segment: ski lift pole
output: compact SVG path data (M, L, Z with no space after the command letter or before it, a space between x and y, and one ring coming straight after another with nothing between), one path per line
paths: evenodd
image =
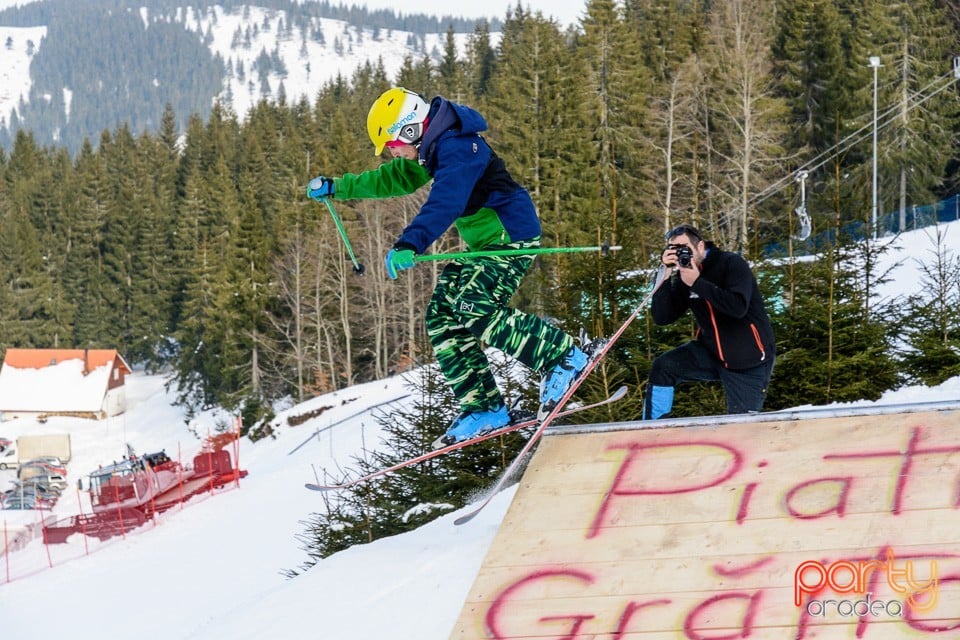
M800 222L800 229L794 238L800 241L805 241L809 236L812 230L810 219L805 205L806 197L805 183L808 176L808 170L800 170L797 175L796 180L800 182L801 188L801 204L795 210Z
M599 252L605 256L610 252L622 249L620 245L604 245L599 246L579 247L556 247L521 249L488 250L418 255L414 256L414 262L434 261L452 259L466 259L484 257L511 256L529 256L549 254L593 252Z
M354 253L341 219L330 202L329 198L316 198L316 200L321 201L325 204L330 214L334 221L344 245L353 264L353 271L358 275L362 275L366 272L363 264L359 263Z

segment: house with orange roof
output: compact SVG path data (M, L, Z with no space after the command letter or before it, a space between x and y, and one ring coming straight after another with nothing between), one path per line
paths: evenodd
M44 418L48 416L63 415L96 419L102 419L123 413L125 409L125 378L132 370L115 349L23 349L11 348L6 351L0 373L0 413L4 421L26 416Z

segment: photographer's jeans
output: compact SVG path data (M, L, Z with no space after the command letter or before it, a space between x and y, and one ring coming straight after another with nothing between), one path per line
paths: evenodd
M720 381L724 386L728 414L737 414L761 411L764 403L773 369L775 358L771 356L762 365L744 370L730 370L714 359L703 345L696 341L691 341L663 354L654 360L646 387L643 419L647 420L660 418L669 413L672 407L674 387L685 382L695 382Z

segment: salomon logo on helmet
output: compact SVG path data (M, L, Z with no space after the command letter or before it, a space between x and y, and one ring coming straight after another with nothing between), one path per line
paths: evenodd
M411 112L398 121L387 129L388 133L392 134L396 132L406 124L410 122L417 117L417 112Z
M381 94L373 104L368 114L367 123L368 134L375 147L375 154L380 155L387 143L397 141L408 144L416 144L422 136L429 109L429 105L420 95L401 87L396 87Z

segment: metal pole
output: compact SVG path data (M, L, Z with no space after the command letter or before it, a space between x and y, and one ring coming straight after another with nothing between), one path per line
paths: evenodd
M872 202L871 233L874 240L878 237L877 227L878 209L877 195L878 191L877 164L877 139L878 135L877 126L877 116L878 106L877 102L878 74L878 69L881 65L879 56L870 56L869 61L870 65L873 69L873 147L872 170Z
M337 228L339 234L350 258L353 264L353 271L358 275L362 275L366 272L363 264L359 263L354 253L341 219L328 198L316 198L315 200L324 202Z

